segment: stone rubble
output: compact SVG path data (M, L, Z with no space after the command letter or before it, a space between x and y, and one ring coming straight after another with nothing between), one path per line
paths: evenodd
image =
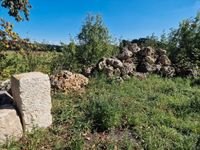
M143 73L145 77L146 77L148 73L154 73L159 74L166 77L171 77L175 76L175 69L172 64L170 60L166 54L166 50L161 49L157 50L156 50L151 47L145 47L141 48L135 43L129 43L125 46L124 46L119 54L110 58L103 58L97 63L95 67L90 67L89 69L85 69L85 70L89 70L88 73L84 72L84 75L89 76L91 76L93 72L103 72L109 77L117 76L120 77L127 79L131 76L135 76L141 78L138 76L142 76Z
M63 93L76 92L80 93L84 92L85 86L88 84L89 80L89 79L84 76L85 75L73 73L69 71L63 71L60 73L55 75L51 75L50 77L51 85L52 90L56 92L65 92Z

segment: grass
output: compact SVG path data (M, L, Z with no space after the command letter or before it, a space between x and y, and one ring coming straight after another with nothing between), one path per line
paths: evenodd
M25 136L18 142L12 142L5 145L1 148L12 150L25 149L36 150L45 149L66 150L99 149L116 150L120 149L125 150L139 149L158 150L168 149L171 150L175 149L196 150L200 150L200 88L192 81L188 79L177 78L171 79L163 78L156 76L151 76L147 79L141 81L135 78L121 83L103 78L96 79L92 79L86 93L82 95L74 94L66 96L62 94L53 95L53 104L52 113L54 118L52 127L45 130L38 130Z

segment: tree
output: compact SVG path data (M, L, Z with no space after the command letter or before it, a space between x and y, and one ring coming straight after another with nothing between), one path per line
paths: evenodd
M1 6L8 9L9 11L8 13L9 15L14 17L17 21L22 21L23 19L22 14L22 12L27 20L29 19L29 11L31 7L30 2L29 4L29 0L0 0L1 4Z
M170 56L173 62L179 66L179 67L184 68L186 69L191 68L198 66L200 66L200 11L195 18L187 19L181 22L178 29L173 29L170 34L169 39L169 50L171 55Z
M5 49L3 48L7 49L13 47L17 48L15 49L20 49L20 45L22 44L25 45L29 42L25 39L21 39L18 34L13 31L13 24L10 23L5 21L4 19L0 18L0 50ZM23 20L22 13L24 14L26 20L30 19L29 18L29 11L31 7L29 0L0 0L1 6L9 10L8 13L10 16L14 17L16 21L21 21Z
M88 15L86 18L86 20L82 27L81 31L78 35L79 44L78 53L78 59L80 63L87 66L87 65L91 65L95 63L104 56L109 56L113 51L113 47L111 44L111 37L109 34L109 32L105 25L103 23L102 17L98 15L94 16Z

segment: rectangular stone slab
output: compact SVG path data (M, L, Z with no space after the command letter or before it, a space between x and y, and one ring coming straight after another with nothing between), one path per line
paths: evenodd
M30 73L25 73L17 75L12 76L11 79L11 87L13 95L13 98L16 103L22 118L23 127L25 131L31 131L35 128L45 128L51 125L52 123L51 106L52 108L50 91L51 91L50 85L50 81L48 75L38 72L32 72Z

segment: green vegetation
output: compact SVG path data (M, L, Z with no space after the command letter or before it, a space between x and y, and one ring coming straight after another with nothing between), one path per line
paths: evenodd
M23 13L26 19L28 20L29 18L29 11L31 7L30 2L29 4L29 0L0 0L0 2L1 6L8 9L9 10L8 14L11 16L12 16L18 21L24 20L23 19L23 18L21 14Z
M57 52L46 52L28 51L22 51L18 52L8 51L6 52L2 52L0 55L0 80L6 79L10 77L12 74L19 73L27 72L32 71L40 71L46 73L50 75L52 73L53 67L53 61L56 56L59 55Z
M25 149L37 150L42 149L70 149L74 150L89 149L111 149L115 150L120 149L125 150L140 149L142 148L151 150L164 149L183 149L200 150L200 78L195 79L175 78L169 79L151 75L148 79L140 80L133 78L122 83L103 77L92 78L85 94L81 95L72 94L67 96L62 94L53 95L53 124L48 130L37 130L33 133L27 134L18 142L9 142L1 148L12 150ZM5 50L0 52L0 80L8 78L13 74L31 71L40 71L49 74L65 69L73 71L80 72L85 67L93 65L101 58L111 56L118 51L119 47L124 45L126 41L124 41L118 46L112 42L110 34L101 17L99 15L87 17L78 36L78 41L72 40L69 45L61 44L62 52L48 52L48 47L39 43L33 44L27 39L21 39L17 33L13 32L13 25L1 19L0 40L0 50ZM173 29L169 35L164 34L159 38L153 35L136 41L143 46L151 46L157 49L162 48L167 49L167 52L175 65L186 69L200 66L200 13L193 19L189 19L182 22L178 29ZM25 18L28 19L29 11L30 6L28 0L23 1L1 0L2 6L9 9L9 14L14 17L18 21L22 21L21 13L25 13ZM39 46L46 52L39 52ZM8 51L8 49L15 49L16 51Z
M192 80L179 78L171 79L163 78L156 76L151 76L147 79L142 81L135 78L120 84L116 81L111 81L105 78L93 79L87 89L86 93L82 95L74 95L66 96L59 94L53 96L53 108L52 110L54 119L52 127L47 130L43 131L40 130L26 136L21 141L14 143L9 143L3 148L12 149L66 149L131 149L140 149L142 148L151 150L160 149L192 149L190 150L200 149L198 141L200 138L200 113L199 109L200 105L200 90L198 86L193 86Z
M82 27L81 31L78 35L79 45L80 45L78 50L77 55L79 62L84 65L89 65L97 63L98 60L105 56L110 56L112 55L114 50L111 41L111 37L108 30L103 23L102 17L98 15L94 16L88 15Z
M194 68L200 65L200 11L195 18L185 20L181 22L178 29L174 30L172 30L168 39L169 40L168 47L172 61L178 65L183 68Z

